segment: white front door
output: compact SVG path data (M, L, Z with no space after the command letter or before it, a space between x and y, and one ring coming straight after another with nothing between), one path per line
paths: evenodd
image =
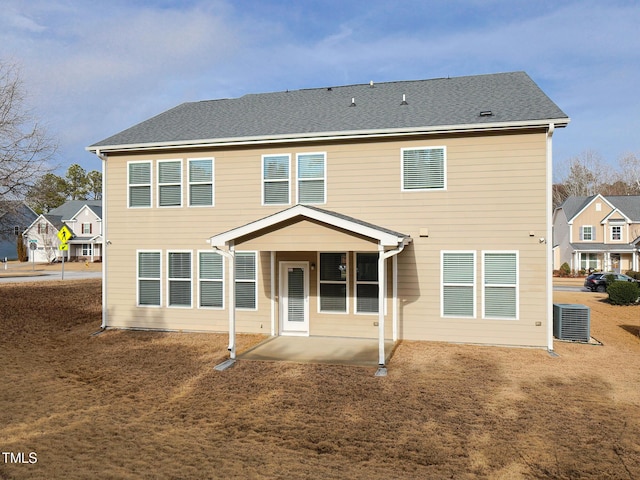
M308 299L309 285L308 262L280 262L280 295L279 299L280 321L280 333L283 335L309 335L309 316Z

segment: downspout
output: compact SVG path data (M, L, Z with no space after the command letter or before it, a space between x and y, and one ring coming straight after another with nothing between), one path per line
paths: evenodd
M386 280L385 263L387 259L402 252L405 246L405 240L394 250L385 251L383 246L379 244L378 275L378 285L379 289L378 294L379 301L378 308L378 322L379 344L379 359L378 363L380 368L384 367L386 362L385 347L385 330L384 299L386 295Z
M229 260L229 299L228 303L229 313L229 341L228 350L230 353L230 359L235 361L236 355L236 334L235 301L235 252L233 243L231 241L228 245L228 251L223 250L214 245L213 248Z
M546 167L547 177L546 194L546 207L547 229L545 246L546 248L546 279L547 283L546 287L547 305L547 350L553 352L553 285L552 281L553 277L552 252L552 221L551 217L552 203L552 171L553 167L552 154L552 138L555 126L551 122L548 127L546 141L547 152Z
M108 322L108 311L107 307L108 303L108 293L107 256L107 247L109 243L107 239L107 204L105 200L106 193L107 173L106 163L107 159L107 155L102 153L97 148L95 154L101 159L102 163L102 231L103 244L102 245L102 263L101 267L102 271L102 318L101 329L103 330L107 328Z

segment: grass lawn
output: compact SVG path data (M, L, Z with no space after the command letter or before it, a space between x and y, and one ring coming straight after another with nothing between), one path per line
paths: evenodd
M556 358L539 349L505 348L423 342L401 342L390 363L388 377L374 377L374 368L242 361L223 373L211 368L226 357L227 335L110 331L91 337L100 327L100 280L0 284L0 479L203 479L207 478L304 479L466 479L479 478L640 479L640 307L612 307L602 302L605 294L556 292L556 303L582 303L591 307L592 334L603 346L555 342ZM239 335L240 351L260 340L257 336Z

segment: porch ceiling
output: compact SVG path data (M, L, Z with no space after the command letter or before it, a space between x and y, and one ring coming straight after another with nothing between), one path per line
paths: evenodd
M368 250L377 250L379 244L384 247L395 247L408 244L411 240L410 236L344 215L315 207L301 205L297 205L277 213L211 237L208 242L214 247L223 247L232 244L255 249L276 251L283 250L325 250L329 249Z

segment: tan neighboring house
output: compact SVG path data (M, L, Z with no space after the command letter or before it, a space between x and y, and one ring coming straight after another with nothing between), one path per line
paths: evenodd
M29 261L42 262L61 261L64 254L65 261L102 261L102 200L71 200L47 213L39 215L25 231L23 237L29 247L32 243L37 247L33 250L29 249ZM60 240L57 235L63 225L66 225L73 235L72 239L68 242L69 248L65 251L59 250Z
M629 270L638 271L640 267L640 196L603 196L599 194L586 197L570 196L554 212L554 269L558 269L565 261L573 271L594 271L598 270L623 273Z
M103 159L105 240L107 245L103 273L103 327L223 332L229 333L231 357L235 355L235 332L281 335L357 337L379 339L379 364L385 364L384 340L406 339L552 348L551 221L552 134L570 120L524 72L358 85L247 95L240 98L185 103L87 148Z

